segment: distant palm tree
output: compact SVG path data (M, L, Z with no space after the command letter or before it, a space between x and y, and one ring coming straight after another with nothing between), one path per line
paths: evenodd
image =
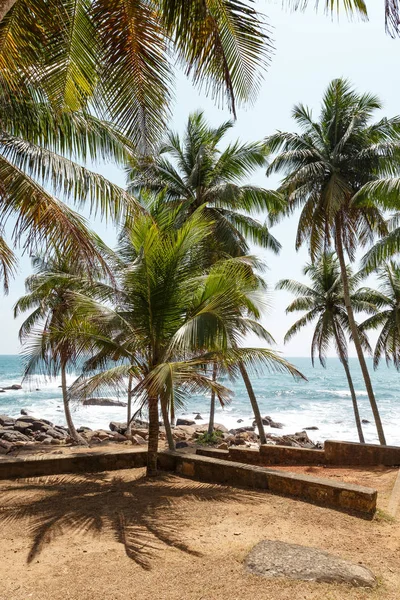
M86 265L75 260L70 256L56 256L50 257L36 256L32 260L35 273L26 279L27 294L18 300L14 309L14 316L33 309L20 328L19 336L23 346L23 354L25 363L24 377L28 377L36 373L41 373L53 376L61 375L61 383L64 411L69 433L75 443L86 444L85 440L76 432L71 413L66 379L68 368L80 368L85 348L69 335L69 331L74 328L75 319L71 302L71 293L77 290L88 293L94 288L93 279L95 272L91 273L90 279L85 275Z
M285 336L285 343L304 328L317 320L311 346L311 358L313 366L316 352L322 366L326 368L326 355L333 341L337 352L345 371L351 395L355 419L360 442L364 444L364 437L353 383L348 362L347 345L346 337L351 334L348 316L346 310L344 299L340 268L337 257L331 252L327 252L314 264L308 264L302 272L311 279L311 286L292 280L282 280L277 283L277 289L284 290L294 293L297 297L286 309L287 313L306 311L304 315L292 325ZM351 300L354 310L374 312L374 307L365 300L365 295L358 292L355 288L357 281L357 277L353 277L348 267L349 283L351 294ZM368 339L359 331L364 348L369 349Z
M86 371L71 387L71 394L80 398L99 389L119 389L125 386L125 378L131 374L135 379L134 397L148 408L149 422L148 475L156 473L160 406L164 417L171 404L181 405L187 396L214 390L221 402L229 398L229 390L206 375L213 364L217 363L219 370L232 377L237 377L242 363L252 370L259 365L301 376L293 366L269 349L236 348L235 344L248 332L260 332L262 328L256 320L259 313L259 302L255 294L255 277L243 259L227 259L209 268L205 259L208 241L212 234L212 227L199 210L180 227L176 227L176 211L166 210L163 218L156 221L149 215L138 216L129 230L125 232L125 260L129 255L134 259L125 265L120 265L118 292L110 290L109 297L100 302L79 293L75 294L75 314L83 323L88 322L98 333L94 335L91 329L88 338L92 345L91 354L103 349L104 344L119 357L124 359L124 363L92 375Z
M366 331L372 329L380 329L380 333L374 351L374 367L377 368L383 355L388 365L392 360L397 370L400 370L400 266L397 262L391 261L380 267L378 271L378 279L380 283L378 290L368 288L364 290L365 294L370 298L370 302L374 304L378 310L377 314L373 315L360 325L361 331Z
M356 93L345 80L339 79L331 82L323 98L320 118L315 122L310 109L302 105L294 107L293 116L302 133L289 133L279 132L266 139L272 152L278 152L268 170L268 174L282 171L285 175L279 190L287 197L289 209L301 208L296 241L296 247L307 244L312 260L332 243L337 253L341 270L344 298L352 335L376 425L380 442L385 445L385 437L351 302L345 255L354 261L356 249L371 243L375 234L385 235L388 229L382 211L389 207L387 195L375 192L362 196L362 190L368 185L386 177L391 177L400 171L400 117L384 118L374 124L370 124L373 113L382 106L379 99L373 95Z

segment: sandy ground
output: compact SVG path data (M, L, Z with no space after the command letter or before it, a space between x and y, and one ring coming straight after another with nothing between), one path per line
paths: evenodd
M252 598L271 600L400 600L400 522L387 519L383 512L372 522L301 502L267 494L199 483L166 474L154 480L145 480L143 470L126 470L83 476L57 476L0 482L0 600L153 600L231 600ZM275 539L317 547L368 566L379 578L375 590L357 589L346 586L264 579L245 573L242 562L248 551L261 539ZM340 470L342 478L376 486L380 491L384 508L396 475L394 469L377 469L370 471ZM337 470L325 469L315 475L338 476Z

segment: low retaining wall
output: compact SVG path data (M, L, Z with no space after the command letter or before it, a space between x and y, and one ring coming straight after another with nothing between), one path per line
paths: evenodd
M0 463L0 479L8 479L72 473L95 472L132 468L144 467L147 463L147 450L142 450L133 449L128 451L116 452L92 452L78 453L69 455L51 456L47 456L39 455L27 458L1 458Z
M240 462L262 466L281 465L320 465L326 463L324 450L316 450L275 445L261 445L259 450L239 447L231 447L229 451L207 448L199 448L196 452L197 455L207 456Z
M392 446L386 446L370 444L364 444L348 442L330 441L326 441L324 447L326 463L331 465L370 466L384 465L385 466L400 466L400 447Z
M308 449L276 445L261 445L259 450L240 447L232 447L227 451L210 448L200 448L195 452L199 455L206 456L261 466L282 465L288 466L301 465L361 466L400 466L400 447L337 441L326 441L323 450Z
M176 472L181 475L201 481L265 490L276 494L304 500L322 506L357 514L366 518L372 518L376 510L377 491L366 487L329 480L264 468L259 466L237 463L207 456L187 455L180 455L176 453L169 453L176 458Z

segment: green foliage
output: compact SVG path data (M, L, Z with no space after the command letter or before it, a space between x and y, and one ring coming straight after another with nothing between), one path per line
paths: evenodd
M218 430L214 430L210 435L206 432L205 432L200 435L199 436L196 441L200 444L203 445L214 445L220 443L223 439L223 434L222 432Z

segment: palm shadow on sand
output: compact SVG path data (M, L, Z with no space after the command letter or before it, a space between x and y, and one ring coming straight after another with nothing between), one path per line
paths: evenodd
M47 544L64 533L71 532L90 534L111 531L114 538L123 545L127 556L145 569L150 569L152 560L168 545L195 556L202 556L183 542L181 533L186 527L179 510L179 503L190 500L201 502L220 502L235 501L241 503L253 503L260 500L255 493L225 486L205 484L190 481L171 475L162 475L156 479L147 479L143 476L133 480L101 473L97 474L53 476L46 478L34 478L12 483L3 489L2 498L3 507L0 513L0 522L19 521L26 523L33 542L26 562L31 563Z

